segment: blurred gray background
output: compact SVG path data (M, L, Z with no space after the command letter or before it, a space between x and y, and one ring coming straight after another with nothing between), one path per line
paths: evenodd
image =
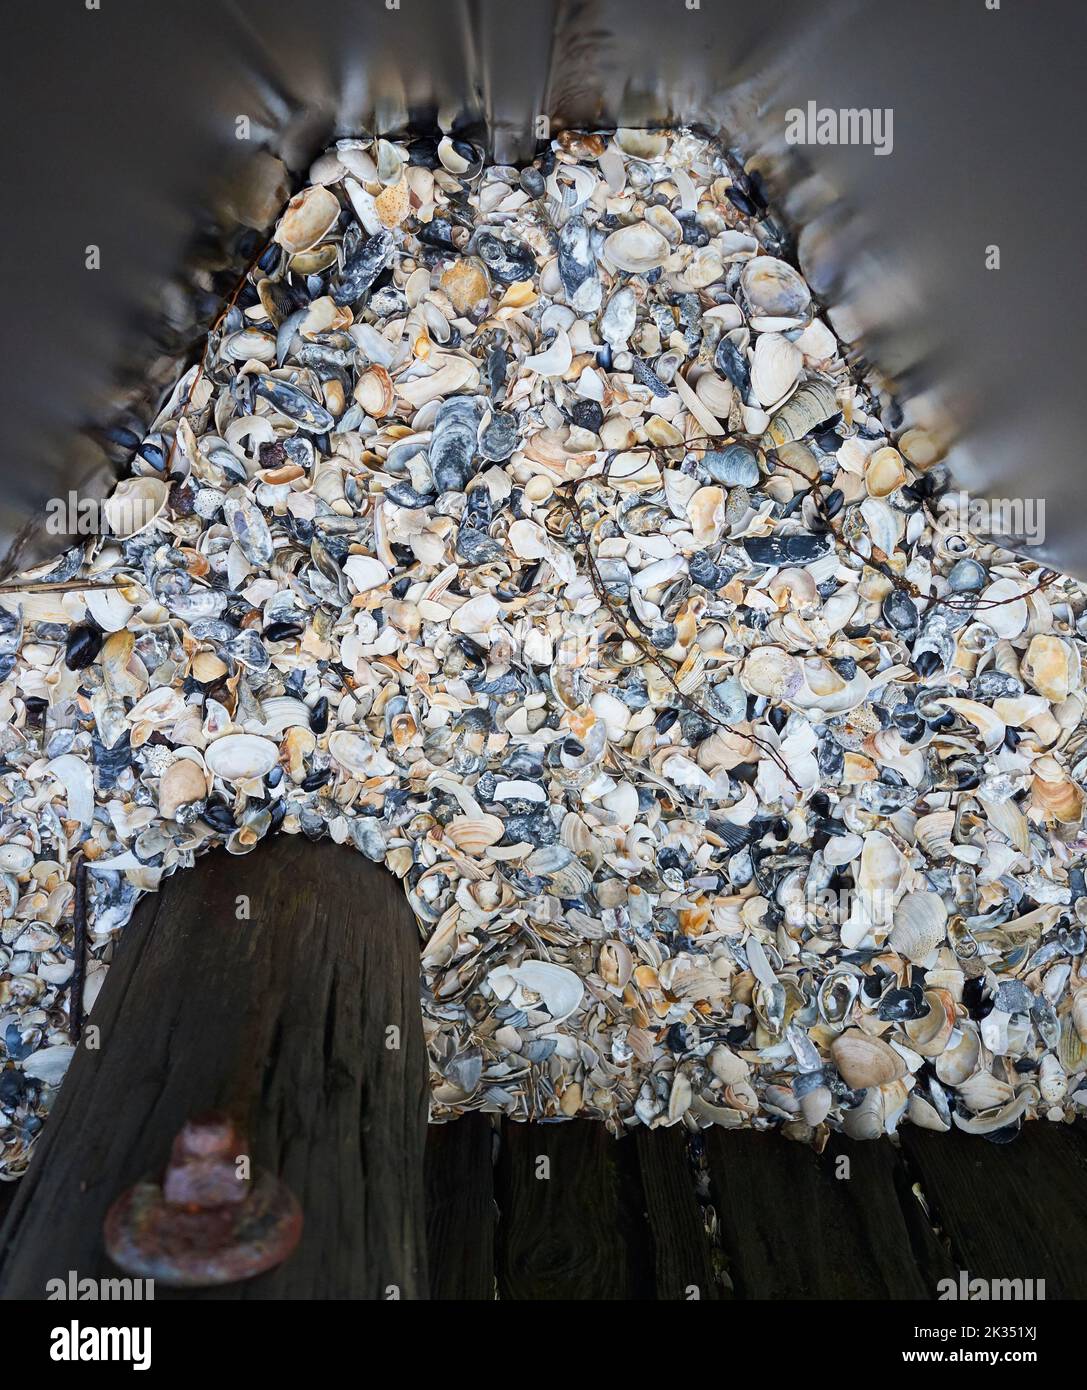
M722 0L668 0L403 0L392 10L384 0L104 0L96 11L80 0L25 1L5 8L3 107L7 234L2 268L6 350L0 385L6 431L0 476L0 548L8 572L58 548L38 525L46 501L73 488L104 491L204 330L282 198L327 141L342 134L453 127L483 139L501 161L532 157L535 116L548 114L554 127L693 121L724 131L765 176L798 239L801 261L844 335L896 380L909 420L934 420L948 435L956 480L982 495L1045 500L1046 541L1032 556L1087 576L1083 471L1079 462L1084 292L1081 68L1087 17L1084 0L934 0ZM861 146L786 146L785 110L817 105L893 109L893 152L884 158ZM100 247L101 269L85 269L86 246ZM985 269L986 246L1000 247L1000 270ZM237 117L250 118L250 140L236 139Z

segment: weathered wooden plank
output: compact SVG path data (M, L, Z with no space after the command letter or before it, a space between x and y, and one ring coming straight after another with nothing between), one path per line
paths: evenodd
M1012 1144L994 1144L956 1130L943 1135L907 1128L902 1131L903 1148L913 1176L919 1182L934 1217L950 1241L955 1268L982 1279L1045 1279L1045 1299L1087 1299L1087 1139L1082 1126L1027 1123Z
M161 1171L184 1118L212 1107L228 1110L247 1129L253 1163L280 1172L302 1204L306 1229L291 1260L255 1280L193 1297L274 1298L422 1297L427 1295L423 1169L426 1128L426 1064L418 1002L418 927L393 876L346 848L282 835L246 858L214 854L168 882L160 896L145 903L125 932L90 1021L101 1033L99 1051L81 1045L0 1237L0 1295L43 1298L47 1279L73 1268L81 1275L115 1274L101 1248L102 1217L121 1190L145 1173ZM234 908L239 894L249 897L249 920L238 920ZM388 1047L390 1026L399 1028L399 1047Z
M450 1123L429 1126L426 1148L426 1214L430 1296L435 1299L495 1300L495 1263L494 1250L496 1214L492 1156L496 1132L489 1117L473 1113Z
M723 1291L714 1271L711 1247L696 1194L695 1177L688 1153L688 1135L679 1126L654 1130L639 1129L629 1141L635 1143L648 1221L655 1245L655 1298L662 1300L720 1299Z
M919 1203L902 1204L910 1186L899 1156L889 1143L853 1143L834 1135L821 1156L778 1135L714 1130L707 1135L707 1149L728 1269L738 1297L749 1299L926 1299L935 1297L935 1279L950 1271L950 1262L925 1224Z
M496 1175L496 1190L500 1212L497 1247L497 1271L499 1299L606 1299L653 1298L655 1287L653 1239L647 1222L634 1144L628 1139L615 1140L601 1123L586 1120L554 1124L504 1124Z

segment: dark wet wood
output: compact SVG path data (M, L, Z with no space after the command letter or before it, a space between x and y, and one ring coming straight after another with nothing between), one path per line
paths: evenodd
M714 1130L705 1137L721 1229L723 1251L736 1296L745 1299L930 1299L936 1296L935 1281L952 1269L909 1189L909 1177L891 1143L854 1143L834 1135L820 1156L807 1147L783 1140L780 1135Z
M102 1218L120 1191L144 1174L161 1170L182 1120L211 1106L230 1110L248 1130L253 1163L281 1173L304 1207L305 1227L300 1246L282 1267L247 1283L195 1296L229 1298L419 1298L427 1295L423 1169L427 1111L426 1063L418 999L418 932L400 885L389 873L347 848L282 835L247 858L212 854L141 905L123 937L89 1023L100 1031L101 1047L90 1051L88 1028L0 1236L0 1297L43 1298L47 1280L74 1268L81 1276L117 1276L101 1249ZM249 921L236 917L238 895L249 896Z
M430 1126L426 1148L426 1222L431 1298L440 1299L494 1300L495 1294L495 1232L497 1211L494 1198L493 1149L498 1135L490 1117L472 1113L450 1123Z
M641 1128L624 1142L635 1144L647 1219L654 1243L655 1297L660 1300L717 1300L723 1296L723 1286L715 1273L712 1253L696 1191L695 1172L688 1153L689 1136L681 1127L649 1131Z
M601 1124L586 1120L554 1124L504 1124L495 1180L500 1213L497 1244L498 1295L501 1300L575 1299L597 1301L655 1297L655 1267L653 1241L647 1219L635 1147L629 1140L616 1141Z
M901 1152L888 1143L854 1144L834 1135L822 1156L777 1136L711 1130L702 1135L719 1229L716 1245L706 1234L685 1132L675 1127L615 1139L598 1123L502 1124L495 1166L493 1121L478 1114L426 1131L426 1056L418 1009L418 931L396 880L349 849L285 837L245 858L211 855L142 904L122 940L26 1179L0 1189L11 1208L0 1234L0 1298L44 1298L48 1279L67 1275L116 1277L100 1245L103 1212L125 1186L162 1167L183 1118L213 1106L229 1109L248 1129L253 1162L282 1173L303 1204L306 1222L302 1245L286 1265L248 1283L180 1297L214 1298L665 1299L932 1299L943 1278L1044 1279L1047 1300L1087 1297L1087 1140L1083 1126L1027 1125L1012 1145L903 1128ZM241 896L249 898L249 920L235 914Z
M1087 1298L1087 1129L1081 1124L1070 1126L1036 1122L1024 1125L1012 1144L994 1144L957 1130L939 1135L906 1127L901 1133L905 1157L950 1245L955 1271L966 1270L972 1278L1045 1280L1045 1300Z

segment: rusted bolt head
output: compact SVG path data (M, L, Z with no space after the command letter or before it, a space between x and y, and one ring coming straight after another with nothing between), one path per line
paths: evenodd
M171 1161L192 1157L234 1156L241 1148L241 1138L232 1119L217 1112L210 1112L187 1121L177 1135L172 1148Z
M170 1205L191 1208L206 1208L244 1201L249 1189L249 1177L240 1175L238 1160L244 1152L244 1140L229 1117L213 1114L188 1121L174 1141L170 1161L162 1184L164 1200Z
M176 1138L163 1184L147 1178L122 1194L106 1214L104 1232L107 1254L127 1273L152 1278L165 1286L188 1287L212 1286L244 1280L276 1266L290 1255L301 1236L302 1212L289 1189L272 1174L255 1168L250 1179L239 1179L235 1159L246 1151L245 1138L227 1117L216 1115L190 1121Z

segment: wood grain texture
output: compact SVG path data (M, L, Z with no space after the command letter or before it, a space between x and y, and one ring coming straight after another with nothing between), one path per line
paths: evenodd
M912 1173L920 1185L934 1217L950 1241L955 1275L960 1269L983 1279L1045 1279L1045 1300L1087 1298L1087 1135L1083 1126L1035 1122L1025 1125L1012 1144L993 1144L957 1130L937 1135L906 1127L902 1133L902 1146Z
M495 1233L497 1212L494 1193L493 1154L497 1131L489 1116L472 1113L453 1122L430 1126L426 1148L426 1219L431 1298L493 1301L495 1297Z
M932 1233L916 1199L909 1205L909 1178L890 1142L853 1143L835 1134L821 1156L805 1146L783 1140L780 1135L714 1130L707 1135L707 1149L728 1269L739 1299L930 1299L936 1296L935 1280L952 1272L950 1261ZM848 1177L838 1177L841 1157L848 1159Z
M626 1142L635 1144L646 1214L654 1245L655 1297L659 1300L719 1300L725 1292L715 1274L711 1247L696 1194L696 1180L688 1152L688 1134L680 1126L650 1131L640 1127Z
M423 1170L427 1112L426 1062L419 1010L417 926L396 879L349 848L281 835L248 857L211 854L141 905L123 936L89 1023L101 1030L100 1050L80 1046L0 1237L0 1297L43 1298L47 1279L74 1269L82 1276L116 1275L101 1249L102 1218L116 1195L143 1174L162 1171L175 1133L187 1116L215 1106L230 1111L247 1129L253 1163L282 1174L304 1208L302 1243L284 1266L248 1282L179 1298L347 1298L427 1296ZM236 898L250 898L250 920L236 919ZM399 1048L386 1047L388 1027L399 1027Z
M495 1180L500 1214L497 1245L497 1272L499 1300L616 1300L651 1298L655 1295L655 1260L634 1145L629 1139L615 1140L600 1122L578 1121L550 1124L504 1123Z

